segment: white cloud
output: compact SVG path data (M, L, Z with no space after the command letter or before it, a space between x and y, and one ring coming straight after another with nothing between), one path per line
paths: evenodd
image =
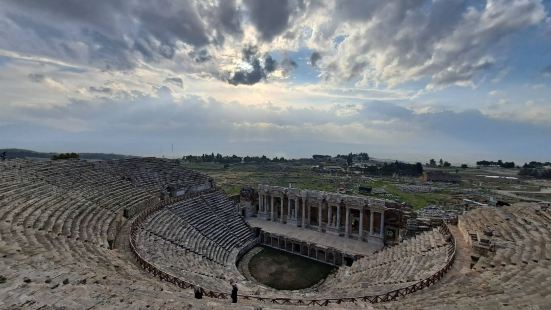
M545 16L545 11L541 1L489 1L481 9L466 5L463 1L435 1L428 6L423 1L413 2L391 1L371 2L359 1L331 2L321 15L329 17L313 19L308 26L315 30L309 43L310 47L323 49L326 55L319 61L323 76L333 80L352 80L364 85L396 84L424 78L430 78L429 88L452 84L471 86L478 73L494 65L496 61L492 55L500 41L516 32L541 22ZM335 49L327 45L344 35L344 39ZM342 20L341 16L355 19Z
M9 0L3 4L4 14L0 14L5 29L0 39L0 48L23 53L30 52L36 54L30 57L49 57L59 62L113 69L130 69L147 63L158 67L225 80L239 67L236 63L241 57L241 50L245 44L257 46L260 54L275 51L291 51L306 47L324 54L317 63L322 77L335 82L352 81L362 86L380 88L428 78L428 89L438 88L444 85L473 85L478 75L498 62L495 57L500 42L515 33L538 23L549 23L541 0L488 0L484 6L472 6L463 0L443 1L386 1L374 2L353 0L339 1L221 1L167 1L168 10L162 10L147 1L96 1L92 3L70 3L63 5L46 0L39 3ZM502 69L494 79L501 79L508 69ZM51 23L53 17L57 22Z
M539 86L519 91L504 88L502 81L515 73L502 52L510 38L534 25L548 26L543 3L537 0L491 0L483 3L458 0L410 1L366 1L362 0L286 1L165 1L174 10L164 10L147 1L100 0L87 2L8 0L0 3L0 124L4 131L0 136L5 143L33 143L60 147L59 141L75 147L105 147L125 147L119 152L148 154L147 145L181 140L198 152L222 147L229 151L241 150L256 153L261 149L274 154L302 155L327 150L375 149L384 152L424 151L472 148L504 150L497 142L486 145L485 141L505 132L520 140L539 141L542 133L549 133L550 103L541 101L549 96L544 77L546 69L537 72ZM246 80L248 86L228 84L237 72L253 72L255 59L261 66L255 79ZM322 82L309 82L288 78L297 72L321 76ZM273 71L266 69L266 58L275 52L284 58ZM469 97L449 85L469 86ZM298 55L299 67L293 66L290 56ZM305 63L315 51L315 66ZM443 103L449 95L457 105Z

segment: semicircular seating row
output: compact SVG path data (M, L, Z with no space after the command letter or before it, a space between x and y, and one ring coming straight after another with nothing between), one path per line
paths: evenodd
M217 191L175 203L160 210L149 217L142 224L137 235L136 245L141 256L161 270L174 275L194 284L213 290L225 291L229 289L229 280L234 279L242 283L246 281L237 269L236 264L238 254L241 249L251 243L256 243L256 239L251 229L237 213L233 202L227 198L223 192Z
M373 295L404 287L430 276L442 268L447 262L450 243L445 240L445 236L437 229L424 233L397 246L389 248L355 262L351 268L343 267L317 288L290 292L274 290L245 279L236 268L236 255L246 244L256 241L248 226L236 212L231 202L222 192L213 192L173 204L153 214L143 222L137 235L136 243L140 255L159 269L194 284L216 291L225 291L229 289L228 279L239 279L243 294L259 294L268 297L305 298L319 298L328 294L332 297Z
M140 208L157 200L158 188L176 182L184 183L188 175L189 184L208 182L208 177L179 167L170 161L144 159L143 165L149 169L133 169L141 165L138 160L99 162L72 161L42 162L23 160L0 161L0 274L7 280L0 284L0 301L9 308L39 308L43 306L78 308L86 307L117 308L131 307L146 308L178 307L183 303L194 303L190 292L159 281L139 270L122 251L108 249L108 241L120 237L120 232L127 224L120 214L123 208ZM472 233L492 229L497 249L495 255L480 258L473 268L446 278L435 286L384 306L392 308L487 308L511 305L516 308L545 309L551 302L551 212L534 207L507 207L500 209L478 209L461 216L459 225L468 241ZM138 245L152 263L178 274L186 280L214 289L227 291L227 278L243 279L235 267L236 252L251 240L251 232L222 193L214 192L174 204L154 214L141 226ZM260 289L268 295L310 298L334 296L362 296L406 286L426 276L442 264L445 254L442 234L436 229L357 261L350 267L341 268L317 288L306 292L278 292ZM258 290L257 284L243 280L244 293ZM172 173L153 172L165 169ZM126 167L114 169L119 164Z
M158 200L153 193L122 179L120 175L111 173L105 166L117 164L112 162L6 160L0 162L0 277L0 309L10 309L67 308L71 309L94 308L137 308L146 309L178 308L189 303L198 309L204 303L197 303L190 292L159 281L143 271L133 262L133 258L124 251L108 249L108 240L120 237L120 230L129 225L122 216L122 208L141 208L144 203ZM241 309L222 302L211 301L213 308ZM189 174L197 178L200 174L184 169L179 169L181 175ZM202 180L206 181L207 177L202 175Z
M156 201L157 188L174 182L194 184L207 182L207 177L178 167L171 161L144 159L142 169L139 160L130 160L99 162L73 161L42 162L23 160L12 160L0 163L0 250L2 254L2 276L8 278L0 293L3 301L16 307L26 304L33 306L60 304L68 307L99 304L123 306L130 302L139 305L154 303L161 290L170 295L164 300L175 300L166 286L137 270L120 252L108 250L108 240L113 240L125 222L121 215L123 208L142 208L146 202ZM242 280L243 293L259 291L257 284L246 282L235 267L236 252L254 238L249 228L234 211L232 203L220 192L214 192L170 206L150 218L139 235L139 246L143 249L156 249L149 258L156 264L181 271L180 275L191 282L223 291L228 290L227 278ZM289 293L290 297L319 297L321 290L317 289L306 293ZM366 288L345 286L338 283L337 288L364 293ZM427 246L425 238L415 238L414 247ZM264 287L261 292L281 296L280 292ZM363 273L351 270L351 274L360 278L351 281L360 281ZM371 258L374 262L388 252L384 251ZM61 279L69 281L67 285L60 285ZM370 269L373 275L378 271L375 267ZM23 278L30 278L30 283L23 282ZM424 268L422 262L413 266ZM384 285L396 284L380 282Z
M515 307L533 307L544 310L551 302L551 211L534 206L515 207L477 209L460 216L459 229L464 232L463 237L467 241L473 232L481 233L489 228L493 231L493 242L497 244L496 253L479 259L471 270L467 263L466 268L449 276L435 286L408 296L399 301L390 303L384 307L417 309L446 307L463 309L467 307L482 309L511 305ZM421 234L400 244L359 260L350 267L342 267L319 286L310 290L287 292L279 292L264 288L259 290L258 284L245 281L246 291L258 292L267 297L308 298L361 296L378 294L408 286L432 275L445 264L451 245L440 231L436 229ZM238 278L239 274L233 268L233 261L226 256L216 260L216 254L210 254L214 261L226 264L224 268L230 267L231 271L220 269L218 264L198 268L194 266L181 268L179 275L190 282L201 281L200 277L193 279L190 270L207 270L208 278L220 278L220 273ZM188 210L177 210L181 215L188 211L194 214L201 211L190 211L202 205L198 200L187 205ZM159 215L169 220L174 214L173 210L166 210ZM204 283L216 289L216 281L204 281ZM151 219L147 224L155 226L156 219ZM198 223L198 219L190 218L188 223ZM186 262L179 261L178 266L187 266ZM180 252L175 257L186 256ZM207 250L208 254L217 251Z
M521 204L498 208L482 208L473 210L461 216L458 225L463 235L465 246L470 248L472 235L482 234L486 231L492 231L491 241L496 244L496 251L478 259L471 268L469 260L464 264L464 268L454 273L431 289L411 295L402 301L390 303L386 306L395 309L429 309L433 308L460 309L549 309L551 302L551 210L532 204ZM466 257L470 260L470 252Z

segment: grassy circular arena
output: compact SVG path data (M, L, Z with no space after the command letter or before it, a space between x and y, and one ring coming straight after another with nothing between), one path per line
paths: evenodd
M281 290L294 290L307 288L317 283L329 275L335 268L329 265L318 262L307 258L266 247L262 247L262 250L251 258L248 267L251 275L258 281L273 288Z

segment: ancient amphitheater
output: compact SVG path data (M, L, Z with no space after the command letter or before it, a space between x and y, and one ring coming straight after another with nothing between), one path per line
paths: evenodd
M496 308L525 309L551 309L551 211L542 206L530 205L477 209L461 216L457 225L442 223L435 228L356 260L349 266L344 265L315 287L296 291L278 291L259 284L242 274L236 264L252 247L268 240L240 216L234 202L218 189L208 176L184 169L175 161L150 158L110 161L51 161L7 160L0 163L0 308L5 309L123 309L290 309L298 307L415 309L491 309ZM230 279L238 280L240 296L238 305L229 303ZM198 300L193 298L193 285L205 289L205 298Z

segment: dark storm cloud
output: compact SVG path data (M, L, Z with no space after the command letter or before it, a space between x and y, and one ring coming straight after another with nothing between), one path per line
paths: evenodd
M256 84L264 78L265 78L265 74L263 68L262 68L258 59L256 59L251 63L252 67L252 71L247 71L243 70L235 72L231 78L229 79L229 83L233 85L237 85L241 84L250 85Z
M218 13L221 23L225 28L226 32L232 32L237 33L241 32L241 21L239 13L236 5L235 0L225 0L220 2Z
M117 14L124 13L129 13L131 1L119 0L106 0L84 1L60 0L44 0L40 1L30 0L6 0L6 2L13 5L13 7L19 8L24 12L33 12L35 16L45 16L54 17L60 20L71 20L80 23L84 23L92 25L105 25L109 27L113 24Z
M209 36L209 43L216 45L223 45L227 36L231 36L240 39L243 33L242 25L243 19L241 7L237 4L235 0L218 0L213 3L200 0L195 0L197 3L197 11L202 23L206 25L206 30Z
M250 17L252 22L260 33L263 40L270 41L276 36L282 33L287 27L291 13L292 13L293 9L290 4L290 0L282 0L278 1L268 0L246 0L245 3L250 12Z
M266 72L270 73L274 71L275 70L277 66L277 62L270 56L268 55L265 60L265 64L264 67L266 71Z
M86 41L90 42L90 48L91 52L89 58L90 63L98 65L104 69L110 70L111 69L124 70L133 68L135 64L133 61L132 51L128 44L122 40L108 36L101 32L95 30L83 29L81 34Z
M227 75L216 64L232 62L231 54L245 43L243 29L256 28L259 37L251 39L264 49L277 37L277 49L297 51L298 47L315 48L323 52L323 63L320 53L315 51L310 55L310 64L318 69L322 79L346 82L361 80L361 84L376 83L389 83L396 85L411 80L427 79L431 86L444 86L449 84L468 85L478 76L492 67L491 62L500 60L493 55L497 48L497 44L518 31L545 21L550 25L542 0L508 1L490 1L475 6L476 1L462 0L433 1L421 0L383 1L351 0L164 0L158 1L136 0L0 0L0 49L22 54L55 59L78 66L83 64L107 70L130 70L143 63L161 63L227 80ZM251 51L258 60L258 67L253 59L246 59L253 69L248 83L264 78L271 65ZM236 76L247 77L250 73L241 72ZM282 63L281 68L294 68Z
M63 38L64 36L62 31L54 27L49 26L45 24L39 23L35 21L31 18L27 16L18 14L14 14L8 13L7 17L20 27L30 29L35 32L37 36L44 38Z
M257 46L252 45L250 46L246 46L246 47L242 49L242 57L245 61L250 62L253 57L256 57L258 50Z
M179 40L197 46L201 46L206 45L209 41L205 28L196 10L190 9L193 7L189 1L184 1L179 5L174 4L164 9L160 9L155 5L145 5L144 10L139 11L137 15L140 19L141 27L144 32L153 36L165 45L170 46L174 44L175 40Z
M195 50L190 52L189 55L196 63L203 63L208 61L212 59L212 57L213 56L209 55L208 51L204 49L199 49L201 50L195 51Z
M137 40L134 44L133 48L141 54L146 61L152 61L154 58L154 52L150 47L148 43L144 40Z
M273 72L277 67L277 63L270 55L266 55L263 60L263 66L261 63L261 58L258 54L258 50L256 46L248 46L242 50L242 59L252 67L252 69L248 70L243 69L233 72L228 80L229 83L233 85L245 84L246 85L252 85L257 83L265 79L269 73Z
M167 44L173 43L175 39L194 45L205 45L208 41L206 31L201 21L193 2L189 0L177 1L164 1L162 6L154 5L147 1L102 0L88 1L58 0L43 0L39 1L27 0L7 0L14 8L19 9L23 12L32 12L34 16L45 17L54 17L64 21L68 20L83 28L93 28L105 35L112 35L127 34L127 26L134 26L144 34L152 35L161 42ZM138 22L132 25L132 18Z
M319 52L315 51L311 54L310 59L310 64L315 67L317 66L317 63L320 59L321 61L321 54Z
M241 34L241 20L235 1L222 0L208 6L199 1L187 0L178 1L172 0L162 1L162 5L143 0L124 1L118 0L75 1L70 0L5 0L1 11L5 11L5 18L17 26L18 30L24 30L35 35L32 39L33 47L12 38L0 39L0 47L21 52L27 52L95 65L105 69L129 69L135 67L140 57L148 62L173 58L180 43L185 43L199 49L210 44L218 44L224 41L224 35ZM200 52L196 60L200 62L205 61L208 56ZM68 42L81 44L79 46L68 44Z

